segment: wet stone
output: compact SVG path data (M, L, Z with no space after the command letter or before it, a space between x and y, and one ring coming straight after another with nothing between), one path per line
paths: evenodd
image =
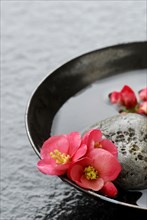
M110 139L118 148L118 159L122 166L122 170L116 181L119 186L125 189L147 189L147 117L145 116L133 113L130 113L125 115L117 115L99 122L94 125L89 129L94 128L100 129L103 133L104 137Z

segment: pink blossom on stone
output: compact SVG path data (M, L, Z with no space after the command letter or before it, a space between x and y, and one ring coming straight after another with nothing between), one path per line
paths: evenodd
M92 150L94 149L101 148L106 150L113 154L113 155L117 157L118 153L117 148L112 142L111 140L106 139L102 138L102 132L98 129L93 129L85 133L84 137L83 135L82 143L86 145L87 145L87 154Z
M109 98L111 103L114 104L116 104L124 106L128 109L130 109L134 108L137 104L137 100L136 96L134 92L129 86L125 85L125 87L124 85L120 92L115 91L109 94Z
M104 187L107 182L110 182L116 179L119 174L121 170L121 166L119 162L116 157L111 154L111 153L103 149L97 148L99 149L93 150L92 150L88 156L89 157L85 157L74 163L70 166L67 173L68 177L78 185L86 189L90 189L95 191L99 191L100 190ZM108 195L110 190L112 193L112 187L107 187L108 191L107 195Z
M71 163L75 162L80 158L85 155L85 154L87 150L87 146L83 144L81 144L81 136L79 132L72 132L68 134L64 134L50 137L49 139L45 141L41 149L40 156L41 154L41 159L37 164L38 169L43 173L45 174L52 175L60 175L65 174Z

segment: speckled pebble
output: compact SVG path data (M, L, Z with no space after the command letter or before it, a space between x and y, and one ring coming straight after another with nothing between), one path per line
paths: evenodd
M99 122L92 126L92 128L97 128L101 129L105 137L111 140L115 143L118 148L118 158L122 166L122 170L120 174L117 179L116 183L121 187L125 189L147 189L147 117L142 115L130 113L125 115L117 115Z

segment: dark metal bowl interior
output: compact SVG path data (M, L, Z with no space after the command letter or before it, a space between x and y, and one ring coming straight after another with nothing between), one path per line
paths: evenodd
M94 82L100 79L119 74L128 71L143 69L147 69L147 42L134 42L132 43L127 43L113 46L93 51L76 58L65 64L56 70L51 74L45 78L37 88L31 97L30 101L29 101L26 113L26 128L29 139L34 149L38 156L40 156L40 149L43 143L46 139L50 137L51 129L53 121L55 115L61 107L69 98L73 96L78 92ZM70 181L65 178L66 177L61 177L62 180L70 184L80 190L91 195L114 203L128 206L136 208L141 208L136 205L122 201L111 199L88 190L84 190L74 184Z

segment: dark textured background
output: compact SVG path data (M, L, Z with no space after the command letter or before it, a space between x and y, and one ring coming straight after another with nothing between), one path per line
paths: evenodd
M81 219L89 220L100 219L118 219L121 211L121 216L126 217L126 209L101 201L96 201L91 198L89 198L62 182L59 178L42 175L36 168L36 164L38 159L31 147L26 135L24 119L27 103L33 91L45 76L64 63L77 56L90 51L115 44L136 41L146 40L146 1L116 1L31 1L1 1L1 99L1 187L2 191L1 200L1 220L21 220L74 219L72 220ZM133 219L145 219L143 213L139 213L138 210L132 209L128 211L134 215Z

